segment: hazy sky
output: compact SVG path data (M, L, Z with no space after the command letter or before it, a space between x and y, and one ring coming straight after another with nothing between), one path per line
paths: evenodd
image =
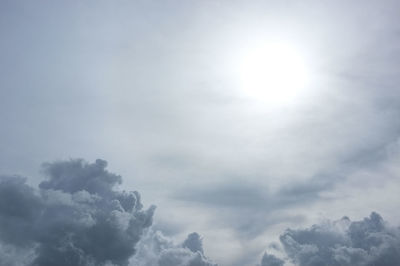
M139 190L144 206L156 205L153 227L179 242L195 230L203 237L204 252L220 266L238 266L259 264L264 251L279 244L279 237L286 228L303 228L327 219L336 220L344 216L358 221L375 210L394 226L400 224L399 202L400 180L400 19L400 3L395 1L171 1L140 0L136 1L30 1L0 0L0 173L6 175L17 174L28 177L27 183L34 186L43 181L41 163L80 158L92 163L98 158L108 161L108 170L123 177L122 190ZM270 91L248 97L241 56L253 53L266 40L277 40L280 45L292 47L307 67L307 83L286 102L280 103ZM289 58L283 80L292 80L297 72ZM246 68L252 76L261 66L257 64Z

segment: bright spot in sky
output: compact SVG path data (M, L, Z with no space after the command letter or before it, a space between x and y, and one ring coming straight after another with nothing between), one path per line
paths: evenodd
M266 103L271 106L278 105L284 105L293 103L303 97L309 80L309 74L305 61L302 57L301 53L293 47L283 43L264 43L247 49L242 55L239 61L239 78L241 88L246 96Z

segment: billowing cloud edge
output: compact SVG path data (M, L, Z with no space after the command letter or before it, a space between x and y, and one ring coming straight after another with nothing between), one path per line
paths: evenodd
M152 228L155 205L145 209L142 204L140 194L135 191L119 191L116 186L122 183L122 177L106 170L107 162L99 159L92 163L78 159L43 164L45 180L39 184L38 188L34 188L26 183L26 178L19 176L0 176L0 265L21 266L79 265L98 266L213 266L217 265L204 255L201 236L197 233L192 233L181 243L176 244L170 239ZM272 254L264 253L260 266L281 266L291 264L302 266L332 265L349 266L396 266L400 260L400 229L387 224L378 213L373 212L361 221L352 221L347 217L334 221L328 221L303 229L288 229L279 236L284 256L280 258Z
M190 234L183 244L177 245L158 232L151 231L155 207L143 208L140 195L137 191L120 191L115 188L122 183L122 177L106 170L107 162L99 159L92 164L80 159L43 164L45 179L36 189L26 184L26 178L18 176L0 176L0 265L19 266L71 266L126 266L130 265L189 266L212 266L216 265L204 256L200 236L196 233Z
M285 259L279 259L272 255L264 255L261 266L275 266L284 265L284 261L299 266L316 266L327 265L350 266L380 266L399 265L400 257L400 228L389 226L378 213L372 212L369 216L360 221L352 221L346 216L339 220L335 221L328 221L303 229L287 229L284 233L280 235L280 240L285 255Z

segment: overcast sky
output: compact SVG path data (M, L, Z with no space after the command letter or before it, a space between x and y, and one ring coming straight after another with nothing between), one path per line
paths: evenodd
M400 178L400 19L400 3L395 1L173 1L140 0L136 1L30 1L0 0L0 173L4 175L16 174L27 177L27 183L34 187L43 181L42 163L81 158L91 163L99 158L108 161L107 170L123 177L120 190L139 190L145 209L156 204L152 228L177 241L183 241L190 232L198 232L203 239L204 252L220 266L245 266L259 264L265 250L280 244L279 237L286 228L303 228L327 219L336 220L346 215L352 220L360 220L375 211L391 224L399 226ZM294 48L307 64L308 82L291 103L276 104L271 94L249 97L240 82L240 55L248 53L264 39L275 39ZM294 74L288 71L285 78L290 80Z

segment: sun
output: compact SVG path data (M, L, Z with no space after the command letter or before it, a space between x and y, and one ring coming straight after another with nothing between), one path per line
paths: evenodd
M270 105L280 105L293 103L302 96L309 80L309 72L305 61L300 52L288 44L287 43L263 43L247 48L245 52L240 56L238 77L241 89L245 96L261 101Z

